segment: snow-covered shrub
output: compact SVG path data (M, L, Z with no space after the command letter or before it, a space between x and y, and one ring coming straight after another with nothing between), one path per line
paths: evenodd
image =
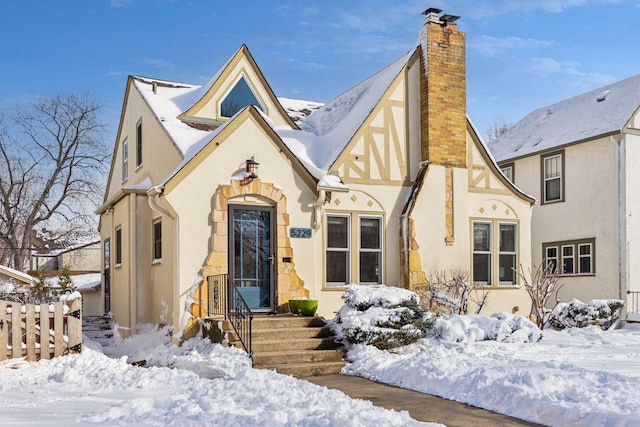
M414 293L405 289L380 285L360 285L350 284L342 297L346 304L338 312L331 325L338 339L345 343L356 344L369 344L381 349L389 349L412 343L425 336L425 330L430 321L430 317L419 305L419 297Z
M551 326L557 329L562 329L574 327L599 326L603 329L607 329L616 319L616 314L626 303L622 300L614 299L606 300L598 299L592 300L588 303L584 303L574 298L570 303L561 303L557 304L550 316L548 321Z
M490 340L501 342L538 342L542 337L542 332L534 323L522 316L517 316L501 311L490 316L478 315L452 315L447 318L440 318L436 319L430 334L445 341L454 342L468 342Z

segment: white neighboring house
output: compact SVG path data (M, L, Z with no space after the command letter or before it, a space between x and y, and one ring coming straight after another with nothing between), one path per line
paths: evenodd
M545 258L558 266L564 286L559 293L561 301L570 301L573 297L585 301L597 298L613 298L626 299L629 291L628 311L638 311L637 294L640 290L640 263L634 262L640 254L640 123L640 74L626 79L531 112L488 146L505 174L520 188L540 201L534 208L532 223L532 256L534 264L539 265Z

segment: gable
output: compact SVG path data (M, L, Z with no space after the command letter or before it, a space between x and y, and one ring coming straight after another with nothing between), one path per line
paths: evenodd
M182 163L161 184L164 188L165 195L174 189L216 151L222 146L233 140L242 141L243 149L248 149L251 153L247 158L255 156L260 161L260 151L264 149L263 144L257 142L267 139L274 146L276 151L287 159L291 167L304 181L310 188L315 190L316 180L282 140L266 122L261 114L252 105L245 108L213 133L211 138L193 147L194 152L189 154ZM221 162L227 162L229 159L220 159Z
M390 84L369 115L355 133L347 145L330 168L331 172L338 172L345 183L393 184L400 185L408 183L410 179L408 172L409 168L409 151L407 129L407 74L405 66Z
M187 123L191 120L205 119L220 122L226 121L234 114L249 105L253 105L259 109L273 121L276 126L286 126L297 129L297 126L285 112L267 82L245 45L243 45L223 68L199 91L190 95L194 98L191 106L178 117Z
M502 173L499 169L495 161L491 156L487 148L481 141L471 123L467 120L467 154L468 184L469 192L514 195L533 204L536 200L525 194L513 185Z

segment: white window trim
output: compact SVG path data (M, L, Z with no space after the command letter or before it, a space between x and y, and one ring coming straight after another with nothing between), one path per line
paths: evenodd
M144 148L142 139L144 130L142 126L142 118L136 125L136 164L135 169L136 171L141 168L143 164L142 160L142 151ZM139 151L138 145L140 145L140 149ZM138 129L141 129L139 134ZM138 155L140 151L140 156Z
M590 243L579 243L575 246L577 246L576 256L577 260L577 265L575 269L578 273L576 274L583 275L590 275L594 274L594 267L593 244L589 242ZM590 267L591 267L589 272L582 272L581 263L582 258L590 258ZM585 256L580 254L580 247L589 247L589 254Z
M114 268L120 268L122 265L122 257L123 237L122 228L123 227L119 226L115 228L114 235ZM118 242L118 232L120 236L120 242ZM121 259L118 261L118 257ZM117 252L120 251L120 253Z
M560 251L559 255L560 259L560 264L562 267L562 275L572 275L576 274L577 269L576 260L576 254L575 252L576 246L571 244L565 245L560 245ZM570 258L573 260L573 271L569 273L565 272L564 263L565 259L567 259ZM564 255L564 248L572 248L572 253L570 257Z

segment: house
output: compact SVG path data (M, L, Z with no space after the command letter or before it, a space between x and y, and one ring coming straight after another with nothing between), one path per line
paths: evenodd
M490 149L506 175L520 188L540 200L540 204L534 207L532 223L532 255L534 264L539 265L545 260L555 265L564 285L558 295L561 301L601 299L626 299L627 291L640 292L640 263L634 262L640 253L640 170L637 165L640 159L640 74L531 112L490 145Z
M42 271L43 275L47 277L47 281L54 287L58 287L58 278L64 266L69 266L74 288L81 293L83 298L82 303L84 316L98 316L103 314L103 296L101 290L101 276L102 270L101 255L101 242L98 240L80 244L64 249L51 251L47 253L36 253L31 255L32 272L38 270Z
M18 289L28 290L34 280L33 277L25 273L6 266L0 265L0 291L4 292L7 291L11 291ZM8 289L6 285L9 285Z
M102 289L104 311L110 311L125 334L133 332L140 321L173 325L175 339L185 338L198 329L198 319L208 316L207 300L213 297L206 278L222 275L235 285L255 314L286 311L289 299L310 297L319 300L318 314L331 318L342 304L341 298L346 284L387 284L414 289L427 284L430 276L441 271L464 270L490 293L482 312L506 311L529 315L530 300L512 268L530 265L531 213L533 201L502 175L466 114L465 36L456 27L456 17L429 8L416 46L386 67L306 116L293 121L285 110L288 100L277 98L247 47L243 45L204 86L129 76L103 205L99 208L104 266Z
M102 270L101 259L101 251L100 240L79 244L68 248L52 251L45 253L35 253L31 255L31 270L61 270L66 264L74 271L99 272Z

